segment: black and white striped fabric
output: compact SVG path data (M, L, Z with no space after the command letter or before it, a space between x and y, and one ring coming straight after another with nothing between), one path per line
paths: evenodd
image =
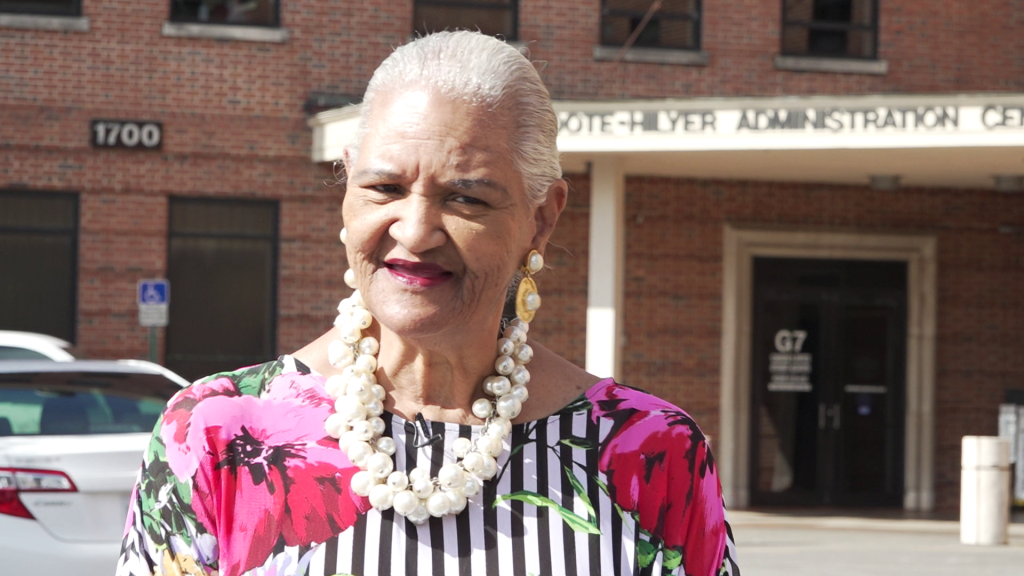
M311 576L356 575L478 575L501 576L684 574L683 569L664 571L660 554L644 569L637 564L638 537L644 539L636 519L618 512L599 484L597 475L586 472L598 470L598 450L579 451L561 439L585 438L596 446L610 433L611 421L592 422L589 411L563 411L528 426L516 426L509 440L516 453L510 457L509 445L499 461L499 474L459 515L431 518L419 527L391 510L382 513L372 510L360 517L354 527L312 553L308 570ZM414 424L396 416L389 417L387 434L397 440L396 469L428 468L435 477L442 463L455 460L451 446L456 437L473 438L477 427L432 422L430 432L442 438L436 445L415 449L412 442L417 436ZM591 511L575 491L565 469L570 469L583 485L599 526L600 534L577 532L554 509L517 500L495 501L502 495L527 491L546 497L585 520ZM739 575L735 565L735 545L730 532L723 574Z

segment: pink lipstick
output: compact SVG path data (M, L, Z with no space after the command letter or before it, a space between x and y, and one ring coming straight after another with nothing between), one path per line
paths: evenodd
M399 281L412 286L421 287L433 287L444 283L452 278L453 274L440 265L422 262L415 262L398 259L389 259L384 262L390 274Z

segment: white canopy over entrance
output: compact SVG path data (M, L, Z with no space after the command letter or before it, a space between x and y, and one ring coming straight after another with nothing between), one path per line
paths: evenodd
M588 162L598 162L612 155L621 159L623 173L700 178L868 184L872 175L897 176L901 186L992 188L995 176L1024 176L1024 94L991 94L987 95L814 97L589 101L555 101L560 125L558 142L566 172L586 171ZM319 113L309 121L314 131L313 161L336 161L354 136L359 105Z

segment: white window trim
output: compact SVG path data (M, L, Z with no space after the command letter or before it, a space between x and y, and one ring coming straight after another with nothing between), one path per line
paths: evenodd
M2 13L0 17L0 28L58 31L85 32L90 31L90 21L88 17L78 16L40 15Z
M803 72L818 72L851 74L884 75L888 74L888 62L884 60L869 60L834 58L827 58L807 56L792 56L776 55L774 61L775 68L781 70Z
M707 66L710 60L710 55L706 52L698 50L689 50L666 48L630 47L623 56L622 61L627 62L683 65L696 66ZM595 61L613 61L622 47L599 45L594 45L593 50L593 57Z
M165 21L162 27L161 34L166 37L198 38L276 43L284 43L290 38L290 31L284 28L272 28L257 26L246 26L193 23L182 23Z

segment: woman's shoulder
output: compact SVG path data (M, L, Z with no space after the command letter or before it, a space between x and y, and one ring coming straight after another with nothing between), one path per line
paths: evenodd
M695 420L679 407L646 391L606 379L591 387L579 404L589 411L589 417L605 431L601 436L601 461L610 468L639 466L648 467L656 460L659 468L668 469L673 468L687 470L692 474L697 469L702 470L698 481L703 479L709 467L713 476L715 467L707 439Z
M614 420L619 427L626 424L641 425L649 432L658 432L683 426L681 433L704 440L704 437L696 423L683 409L670 402L642 389L619 383L609 378L601 381L590 388L585 395L593 410L593 418L606 418Z
M176 394L169 402L158 424L156 436L165 448L171 467L180 478L190 478L209 445L226 446L236 438L262 434L301 434L316 441L324 436L323 424L330 412L333 404L322 389L322 378L305 370L293 359L283 357L276 360L202 378ZM249 440L261 442L268 439L254 436Z
M215 373L198 379L178 393L178 396L189 396L197 399L208 396L226 395L241 396L261 396L276 379L284 375L294 377L312 377L311 370L293 357L285 355L276 359L259 364L242 367L233 370Z
M170 399L165 410L163 420L164 428L173 427L175 422L206 418L217 420L232 414L247 418L271 405L292 401L316 405L328 402L322 390L322 380L297 360L287 355L277 359L260 364L214 374L197 380Z
M648 392L609 380L596 384L587 393L592 419L606 429L599 448L598 469L606 475L608 496L623 510L636 515L641 528L660 540L665 549L665 562L685 563L685 573L708 575L720 573L727 544L728 532L725 522L722 495L715 462L705 437L693 419L679 407Z

